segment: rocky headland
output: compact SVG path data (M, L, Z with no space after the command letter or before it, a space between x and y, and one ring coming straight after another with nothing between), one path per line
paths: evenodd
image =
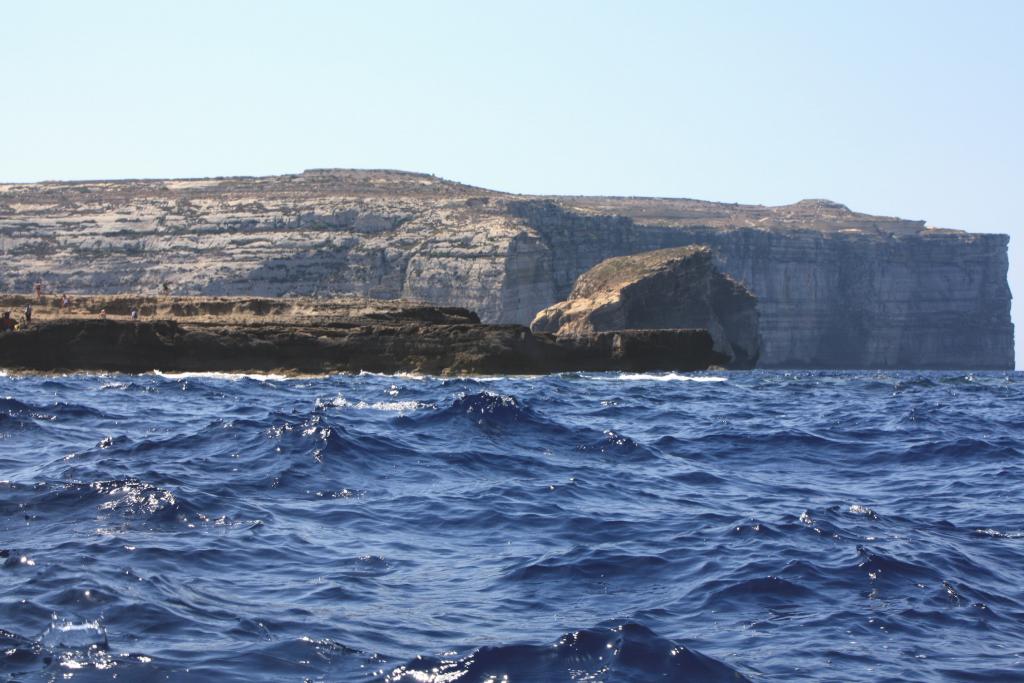
M563 336L583 336L605 331L645 329L707 329L714 340L714 350L729 358L728 367L737 369L752 368L756 363L760 346L757 307L757 299L744 286L718 271L713 262L712 251L706 247L695 246L666 249L607 259L580 276L567 300L540 311L531 324L531 330Z
M349 294L380 299L403 299L474 310L484 323L529 324L539 311L567 298L579 276L605 259L672 247L706 245L712 249L715 265L758 298L760 343L758 367L879 368L1012 368L1013 330L1007 281L1007 236L928 228L923 221L866 215L827 200L806 200L780 207L726 204L683 199L509 195L420 174L389 171L318 170L273 177L0 184L0 289L27 292L42 281L49 292L328 297Z
M648 330L593 334L562 338L534 333L520 325L483 325L475 314L464 309L351 297L329 299L230 297L144 297L95 295L74 298L66 308L60 298L19 296L0 297L0 307L18 313L28 303L33 303L33 320L16 331L0 332L0 368L39 371L79 370L128 372L177 371L274 372L304 374L347 372L408 372L443 375L476 374L535 374L572 371L612 371L701 370L726 359L714 351L711 336L704 330ZM131 319L133 308L140 318Z

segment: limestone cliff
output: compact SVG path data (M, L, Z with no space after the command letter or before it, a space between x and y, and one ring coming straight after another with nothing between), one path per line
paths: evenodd
M760 365L767 367L917 367L1008 368L1013 364L1013 329L1010 320L1006 236L926 229L923 222L864 215L821 199L779 207L733 205L678 199L513 196L407 172L322 170L276 177L72 182L0 185L0 288L28 292L39 279L55 292L169 292L179 294L280 296L354 294L380 298L409 298L475 310L483 321L528 323L539 310L567 297L577 276L606 258L670 247L704 244L713 248L719 267L758 296L762 338Z
M580 276L567 300L540 311L531 324L531 330L565 336L576 336L611 330L684 328L707 329L714 340L714 350L731 358L730 368L751 368L756 362L760 346L756 298L747 289L715 268L710 248L696 246L666 249L607 259Z

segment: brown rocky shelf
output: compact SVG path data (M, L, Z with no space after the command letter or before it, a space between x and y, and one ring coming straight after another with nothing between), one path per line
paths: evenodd
M349 297L338 300L233 298L161 298L95 297L77 301L75 312L62 314L49 303L37 307L32 323L19 330L0 333L0 368L40 371L111 371L118 372L177 371L280 372L306 374L345 372L410 372L444 375L471 374L535 374L572 371L613 371L701 370L726 359L713 351L711 335L705 330L652 330L604 333L567 338L535 333L520 325L482 325L470 311L397 301L373 301ZM143 317L136 322L126 317L132 306L139 306ZM0 305L21 304L28 297L4 297ZM158 317L146 315L149 306Z

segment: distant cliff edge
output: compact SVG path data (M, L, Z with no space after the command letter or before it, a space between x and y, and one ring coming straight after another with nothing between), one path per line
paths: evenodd
M53 292L115 293L124 292L259 296L355 294L383 299L406 298L474 310L486 322L529 323L538 311L566 298L578 276L606 258L698 243L712 248L718 267L757 296L760 321L760 367L1012 369L1013 347L1006 236L926 229L924 222L859 214L827 200L807 200L781 207L724 204L684 199L508 195L420 174L391 171L314 170L295 175L184 180L137 180L0 184L0 288L27 292L40 280Z

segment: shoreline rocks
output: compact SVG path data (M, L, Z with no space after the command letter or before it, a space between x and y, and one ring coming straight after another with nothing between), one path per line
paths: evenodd
M190 305L197 314L176 319L145 319L138 321L87 316L49 317L18 331L0 333L0 368L37 371L105 371L135 373L154 371L278 372L308 374L369 371L385 373L406 372L441 375L480 374L537 374L579 371L701 371L726 359L713 351L711 337L705 330L653 330L592 334L569 339L534 333L520 325L481 325L469 311L394 302L365 301L358 312L308 317L289 315L216 316L209 313L211 303L191 299ZM246 307L262 302L265 306L296 307L299 300L242 299L236 303ZM322 308L329 309L338 302L326 302ZM163 306L182 305L164 300ZM357 303L350 299L340 308Z

